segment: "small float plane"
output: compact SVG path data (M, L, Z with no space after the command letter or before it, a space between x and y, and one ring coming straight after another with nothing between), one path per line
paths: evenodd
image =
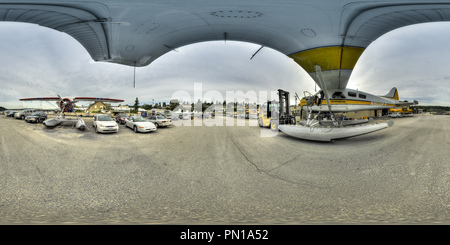
M398 103L395 108L391 108L390 111L392 113L399 113L397 114L401 116L399 117L409 117L414 116L413 111L414 110L409 107L412 105L417 105L418 103L418 101L414 100L413 102L403 101Z
M307 120L300 122L300 125L280 125L279 130L294 137L310 140L321 141L330 141L336 139L352 137L373 132L393 126L393 121L364 124L370 121L369 119L349 120L344 120L335 116L335 113L344 113L352 111L388 109L392 108L399 104L399 96L396 87L392 88L388 94L384 96L377 96L364 92L347 88L335 89L327 89L326 83L322 83L321 70L320 66L315 66L318 77L316 82L322 89L312 96L309 92L305 92L305 96L301 101L302 110L308 109L309 113ZM322 120L321 114L329 114L331 121L327 120Z
M75 103L82 101L90 101L113 102L124 102L124 100L116 99L105 98L85 97L76 97L72 99L67 98L63 98L58 95L58 97L47 97L25 98L19 100L22 101L59 101L60 112L53 118L45 120L43 123L46 127L54 127L60 125L72 125L79 129L85 129L86 125L83 119L75 112L74 107ZM76 115L77 119L66 118L63 112L72 112Z

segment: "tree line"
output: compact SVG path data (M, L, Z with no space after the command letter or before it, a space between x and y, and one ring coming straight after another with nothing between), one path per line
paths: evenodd
M450 106L421 106L418 105L414 106L414 109L422 109L424 113L425 112L443 112L450 111Z

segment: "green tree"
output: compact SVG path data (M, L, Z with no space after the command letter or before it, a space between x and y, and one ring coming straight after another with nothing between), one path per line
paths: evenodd
M139 101L138 97L136 97L135 104L134 103L134 107L136 114L138 111L139 105Z
M173 110L179 105L181 104L178 103L170 103L169 108L169 110Z
M152 110L153 106L148 104L145 104L141 107L144 108L146 110Z

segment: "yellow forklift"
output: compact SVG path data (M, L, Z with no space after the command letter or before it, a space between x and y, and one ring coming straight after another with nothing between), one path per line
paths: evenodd
M261 127L269 127L271 130L276 131L278 130L278 125L287 124L295 124L295 120L294 116L291 116L289 111L290 107L289 100L289 92L285 91L281 89L278 89L279 100L277 101L274 100L265 102L264 104L259 107L258 120L258 125Z

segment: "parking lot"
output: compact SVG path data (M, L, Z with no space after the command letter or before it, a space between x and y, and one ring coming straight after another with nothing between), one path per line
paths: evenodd
M450 223L450 165L447 160L450 156L450 117L422 114L409 118L397 118L393 127L370 134L331 142L315 142L296 139L281 133L273 137L261 137L262 132L269 129L252 126L245 119L245 126L229 126L185 126L162 128L150 133L135 133L121 124L118 134L95 134L90 118L85 118L88 128L83 131L68 127L46 128L41 124L31 124L21 120L0 116L0 223L5 224L308 224L427 223Z

